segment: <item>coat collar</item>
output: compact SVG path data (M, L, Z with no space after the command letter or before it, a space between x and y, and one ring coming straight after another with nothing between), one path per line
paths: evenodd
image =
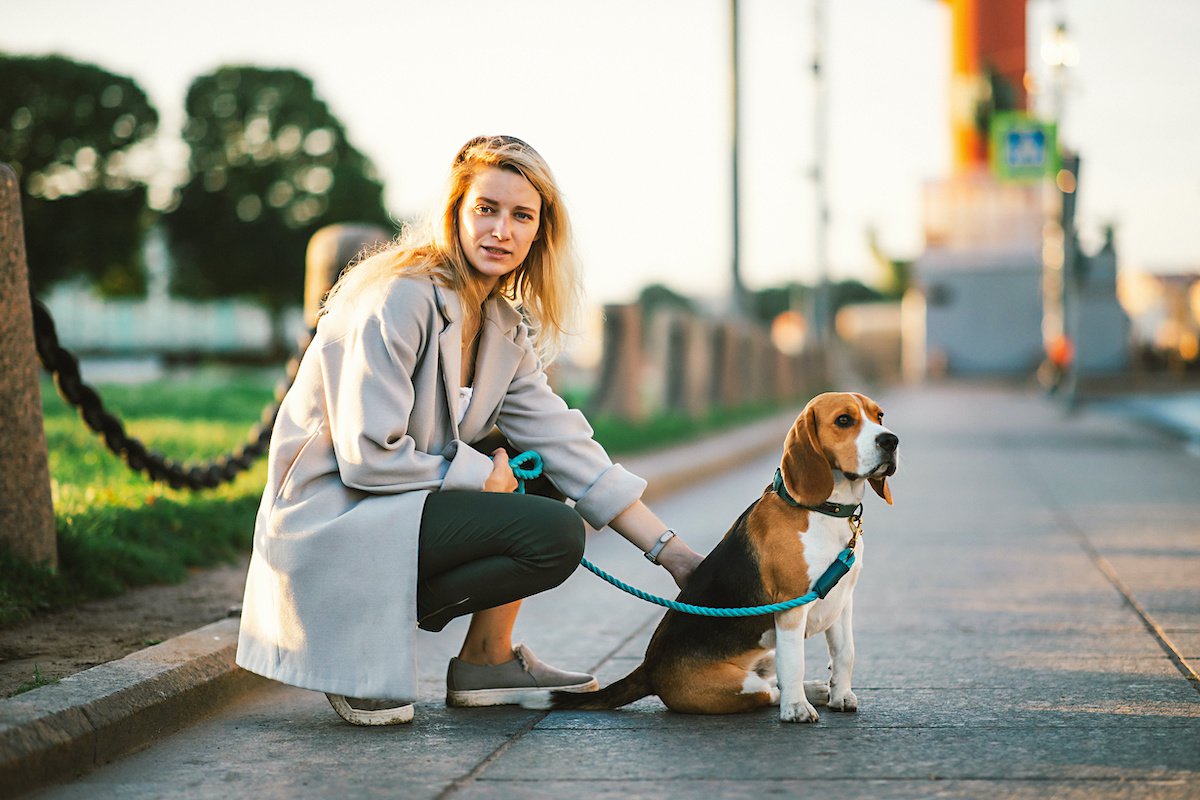
M505 298L498 296L490 296L484 303L485 319L492 322L503 332L508 333L514 330L521 321L521 314ZM448 327L461 322L463 318L461 300L457 292L441 285L431 278L434 288L435 301L444 321Z

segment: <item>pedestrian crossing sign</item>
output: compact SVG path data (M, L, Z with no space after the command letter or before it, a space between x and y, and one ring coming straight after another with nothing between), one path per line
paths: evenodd
M993 115L990 130L990 159L993 173L1000 181L1021 182L1033 182L1056 175L1061 163L1057 144L1056 125L1020 112L1001 112Z

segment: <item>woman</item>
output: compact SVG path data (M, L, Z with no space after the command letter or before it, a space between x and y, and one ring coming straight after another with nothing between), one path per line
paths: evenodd
M394 724L411 721L416 693L415 628L439 631L455 616L473 615L460 654L449 663L447 703L472 706L517 703L533 689L594 690L593 676L556 669L537 660L526 647L513 648L511 636L521 599L559 584L574 570L583 551L584 519L597 529L610 525L683 584L700 559L639 500L646 483L609 460L584 419L550 390L541 364L557 351L579 292L568 219L559 190L542 156L518 138L499 136L471 139L456 156L439 218L345 272L331 292L314 338L280 410L271 441L267 486L258 514L236 662L248 670L293 685L325 692L336 711L354 725ZM538 450L553 486L575 501L574 509L545 497L517 494L507 449L484 444L494 426L520 450Z

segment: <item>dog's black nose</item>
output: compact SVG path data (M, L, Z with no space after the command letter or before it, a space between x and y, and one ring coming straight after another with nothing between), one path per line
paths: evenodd
M891 453L897 449L899 440L895 434L889 432L878 435L876 439L877 444L883 451Z

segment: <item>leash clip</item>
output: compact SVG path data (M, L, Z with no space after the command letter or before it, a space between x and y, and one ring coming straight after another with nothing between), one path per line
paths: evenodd
M853 551L860 536L863 530L863 526L861 513L863 509L861 502L854 514L847 519L852 532L851 537L847 546L848 550Z

